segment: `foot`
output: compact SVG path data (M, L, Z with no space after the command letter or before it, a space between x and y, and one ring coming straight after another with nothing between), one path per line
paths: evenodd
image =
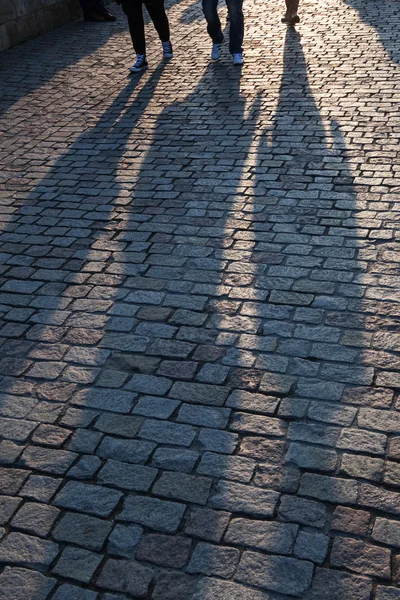
M85 21L99 22L103 22L105 21L105 17L99 13L98 13L95 11L91 11L91 12L85 15L84 18Z
M165 41L167 42L162 42L163 54L164 59L171 59L173 56L173 52L172 45L170 41Z
M116 16L107 11L106 10L103 14L105 20L108 21L116 21Z
M300 17L296 14L292 14L286 13L284 17L281 20L281 22L289 25L292 26L298 23L300 23Z
M214 43L212 47L212 49L211 56L212 60L218 60L221 56L221 44L219 43Z
M146 56L137 54L136 57L136 61L134 65L130 68L131 73L136 73L140 72L144 70L148 67L148 62L147 64Z
M233 56L233 64L236 66L240 66L244 64L244 61L242 53L235 53L231 56Z

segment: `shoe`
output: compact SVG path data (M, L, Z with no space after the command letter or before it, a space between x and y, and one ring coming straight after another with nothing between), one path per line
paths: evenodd
M211 56L212 60L218 60L221 56L221 44L219 43L214 43L212 47L212 49Z
M233 56L233 64L236 66L240 66L244 64L244 61L242 53L234 53Z
M300 17L297 15L292 16L290 17L286 15L281 19L281 22L290 26L294 26L296 24L300 23Z
M130 69L131 72L134 73L140 72L146 69L148 66L147 60L145 55L139 55L139 53L136 57L136 61L135 63Z
M107 11L106 10L103 14L105 20L108 21L113 22L117 20L116 16Z
M105 17L99 13L96 12L96 11L92 11L83 16L85 21L99 22L103 22L105 21Z
M165 41L167 42L162 42L163 54L164 59L171 59L173 56L173 52L172 45L170 41Z

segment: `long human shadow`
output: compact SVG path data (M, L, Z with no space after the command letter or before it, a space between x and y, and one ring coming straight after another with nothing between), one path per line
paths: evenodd
M120 36L127 28L126 17L118 8L118 21L114 23L95 23L78 21L67 24L61 28L37 37L9 50L0 53L0 71L3 65L6 72L13 75L9 78L2 77L0 81L0 116L4 115L9 109L21 99L32 94L39 89L44 88L58 75L63 76L59 83L63 84L65 71L78 65L85 57L96 56L113 36ZM169 0L166 2L167 10L182 0ZM146 10L144 16L146 25L151 21ZM101 65L90 64L90 68L100 69ZM127 48L131 48L130 41L127 37ZM40 104L40 100L35 99L35 103ZM83 44L82 36L86 37ZM112 11L116 8L113 4Z
M378 0L380 1L366 0L346 0L346 3L357 10L363 22L376 29L381 43L392 60L398 63L400 62L400 35L399 30L400 8L397 2Z
M319 504L321 512L307 519L301 511L301 500L320 500L331 503L328 478L339 475L358 477L357 466L352 472L340 464L336 445L342 428L350 427L355 417L357 406L340 407L341 399L352 404L351 393L346 397L346 385L354 383L345 369L358 360L357 335L364 327L364 317L347 311L353 282L364 267L357 259L357 222L350 220L356 209L356 194L343 138L337 123L323 119L309 82L306 62L300 36L295 30L288 29L285 41L283 70L276 111L270 126L256 130L253 208L256 214L245 238L254 242L250 261L257 267L250 290L255 301L242 304L240 314L259 323L256 334L250 342L255 361L242 382L235 381L233 388L260 393L258 404L234 390L234 402L227 400L236 410L230 428L241 435L239 455L257 461L252 484L267 491L264 510L251 508L250 515L234 515L225 536L225 542L246 547L234 578L241 583L286 595L316 600L324 596L324 571L319 569L328 551L328 536L320 538L325 548L316 560L318 570L296 546L297 564L268 556L274 549L260 531L270 532L266 521L275 520L275 540L284 556L291 556L295 536L304 528L309 533L319 533L327 518L326 509ZM206 579L200 583L194 600L221 596L225 586ZM351 580L337 579L332 573L332 598L352 597ZM217 486L217 495L210 501L218 508L230 509L223 486ZM352 344L347 345L338 328L354 328ZM241 359L252 360L244 351ZM314 476L327 476L323 483ZM268 502L272 511L267 515ZM352 270L343 274L342 268Z
M29 356L41 354L37 347L44 349L43 343L50 342L46 359L51 357L51 343L54 347L53 359L56 360L58 341L49 333L59 326L59 332L64 331L63 311L70 302L65 296L71 286L82 284L103 269L93 266L88 271L82 270L93 252L106 260L110 253L104 247L115 232L119 233L126 217L130 194L126 180L119 182L118 175L125 172L128 159L124 158L124 154L139 119L150 102L166 64L161 62L145 81L139 77L131 78L93 127L83 133L72 145L66 154L62 155L1 229L0 237L3 262L5 266L11 258L7 251L20 254L17 264L28 266L42 259L45 270L54 260L59 266L58 272L42 271L47 283L36 308L40 313L36 318L35 333L22 343L11 336L0 348L3 400L18 387L15 377L21 376L27 370L22 366ZM68 220L65 227L59 230L59 236L51 243L43 234L47 228L46 221L54 211ZM118 282L118 274L138 272L141 265L126 265L122 258L120 265L108 265ZM89 317L91 308L89 299L85 312L87 316L86 326L95 328L106 321L102 315ZM17 295L3 291L0 295L0 305L4 308L18 301ZM20 223L26 213L40 215L36 223L25 227ZM97 307L93 298L93 313L103 312L104 307ZM10 276L21 277L29 276L27 271L20 271ZM137 170L134 166L130 188L134 187ZM142 87L134 97L135 90L138 85ZM19 307L27 304L22 298ZM129 259L134 262L134 252ZM128 244L120 243L122 249ZM64 264L68 270L61 269ZM47 329L49 336L44 334Z

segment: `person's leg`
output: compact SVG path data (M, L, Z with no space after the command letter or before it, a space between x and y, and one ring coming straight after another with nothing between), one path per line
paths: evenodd
M152 0L149 2L145 1L145 5L148 11L161 42L166 42L170 40L170 31L168 18L165 9L164 4L164 0Z
M110 21L115 21L116 17L109 12L106 7L104 3L104 0L94 0L94 10L99 14L105 17L105 20Z
M202 0L202 4L203 10L207 23L207 29L208 33L212 40L214 44L221 44L224 38L222 31L221 24L218 13L217 9L218 5L218 0Z
M230 18L230 42L229 49L231 54L240 54L244 51L242 47L244 35L244 25L243 4L243 0L227 0L227 5Z
M141 0L122 0L121 4L124 12L127 16L130 33L134 49L137 55L146 55L145 42L145 35L142 2Z
M300 21L298 14L299 0L285 0L286 2L286 13L282 21L287 23L292 24L296 23Z

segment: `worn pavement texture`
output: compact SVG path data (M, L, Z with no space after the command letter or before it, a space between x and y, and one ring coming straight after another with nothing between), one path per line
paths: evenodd
M134 57L122 12L116 24L74 23L1 55L0 342L0 462L0 600L117 600L136 598L159 600L398 600L400 596L400 267L399 198L400 4L393 0L306 0L301 7L302 22L295 31L280 24L284 2L246 0L246 63L242 70L233 68L226 47L219 63L209 63L210 47L199 2L178 1L168 3L176 58L164 65L154 30L148 27L150 69L140 78L126 75ZM225 28L226 7L220 6Z

